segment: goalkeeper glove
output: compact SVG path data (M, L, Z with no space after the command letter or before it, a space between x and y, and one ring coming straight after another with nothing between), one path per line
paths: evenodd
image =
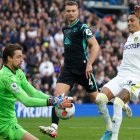
M70 98L66 96L67 97L64 97L60 95L61 96L55 97L56 96L51 96L48 100L47 105L50 106L55 106L61 108L68 108L72 107L72 103L73 99L71 96Z

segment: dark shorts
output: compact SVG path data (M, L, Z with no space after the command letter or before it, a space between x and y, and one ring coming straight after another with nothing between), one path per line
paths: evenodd
M82 85L88 93L97 91L98 90L95 79L93 74L90 75L92 76L88 79L87 80L86 75L85 73L81 74L76 74L72 72L71 71L71 70L65 67L64 67L58 79L57 83L64 83L70 85L71 87L76 83Z

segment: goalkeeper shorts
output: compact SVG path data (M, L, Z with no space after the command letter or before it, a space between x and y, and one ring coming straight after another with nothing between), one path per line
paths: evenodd
M1 137L7 140L22 140L23 137L26 132L26 130L24 130L21 126L17 124L12 124L14 125L9 126L7 130L6 130L1 133L0 134Z

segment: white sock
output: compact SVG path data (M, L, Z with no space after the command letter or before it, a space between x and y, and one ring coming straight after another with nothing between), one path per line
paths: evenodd
M112 124L111 119L109 114L108 109L106 104L100 103L102 104L98 104L98 109L100 113L101 116L105 122L106 126L106 130L111 131L112 129Z
M120 98L116 97L114 101L114 107L113 105L114 113L112 121L112 135L111 140L118 140L118 136L120 127L122 122L122 109L124 105L124 103Z
M58 129L58 125L54 123L52 123L51 126L57 130Z
M106 95L102 93L99 93L96 98L96 104L97 102L99 112L101 116L105 122L106 126L106 130L111 131L112 129L112 124L111 119L109 114L108 109L106 104L108 103L108 99Z

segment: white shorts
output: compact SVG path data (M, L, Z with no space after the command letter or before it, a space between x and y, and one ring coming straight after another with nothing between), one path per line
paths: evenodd
M129 91L131 98L131 100L133 100L137 99L140 92L140 87L135 90L136 91L132 93L131 90L131 86L135 84L140 83L140 78L134 77L135 76L130 76L124 77L116 75L118 76L115 77L102 87L106 87L110 89L114 96L117 96L118 94L123 88Z

